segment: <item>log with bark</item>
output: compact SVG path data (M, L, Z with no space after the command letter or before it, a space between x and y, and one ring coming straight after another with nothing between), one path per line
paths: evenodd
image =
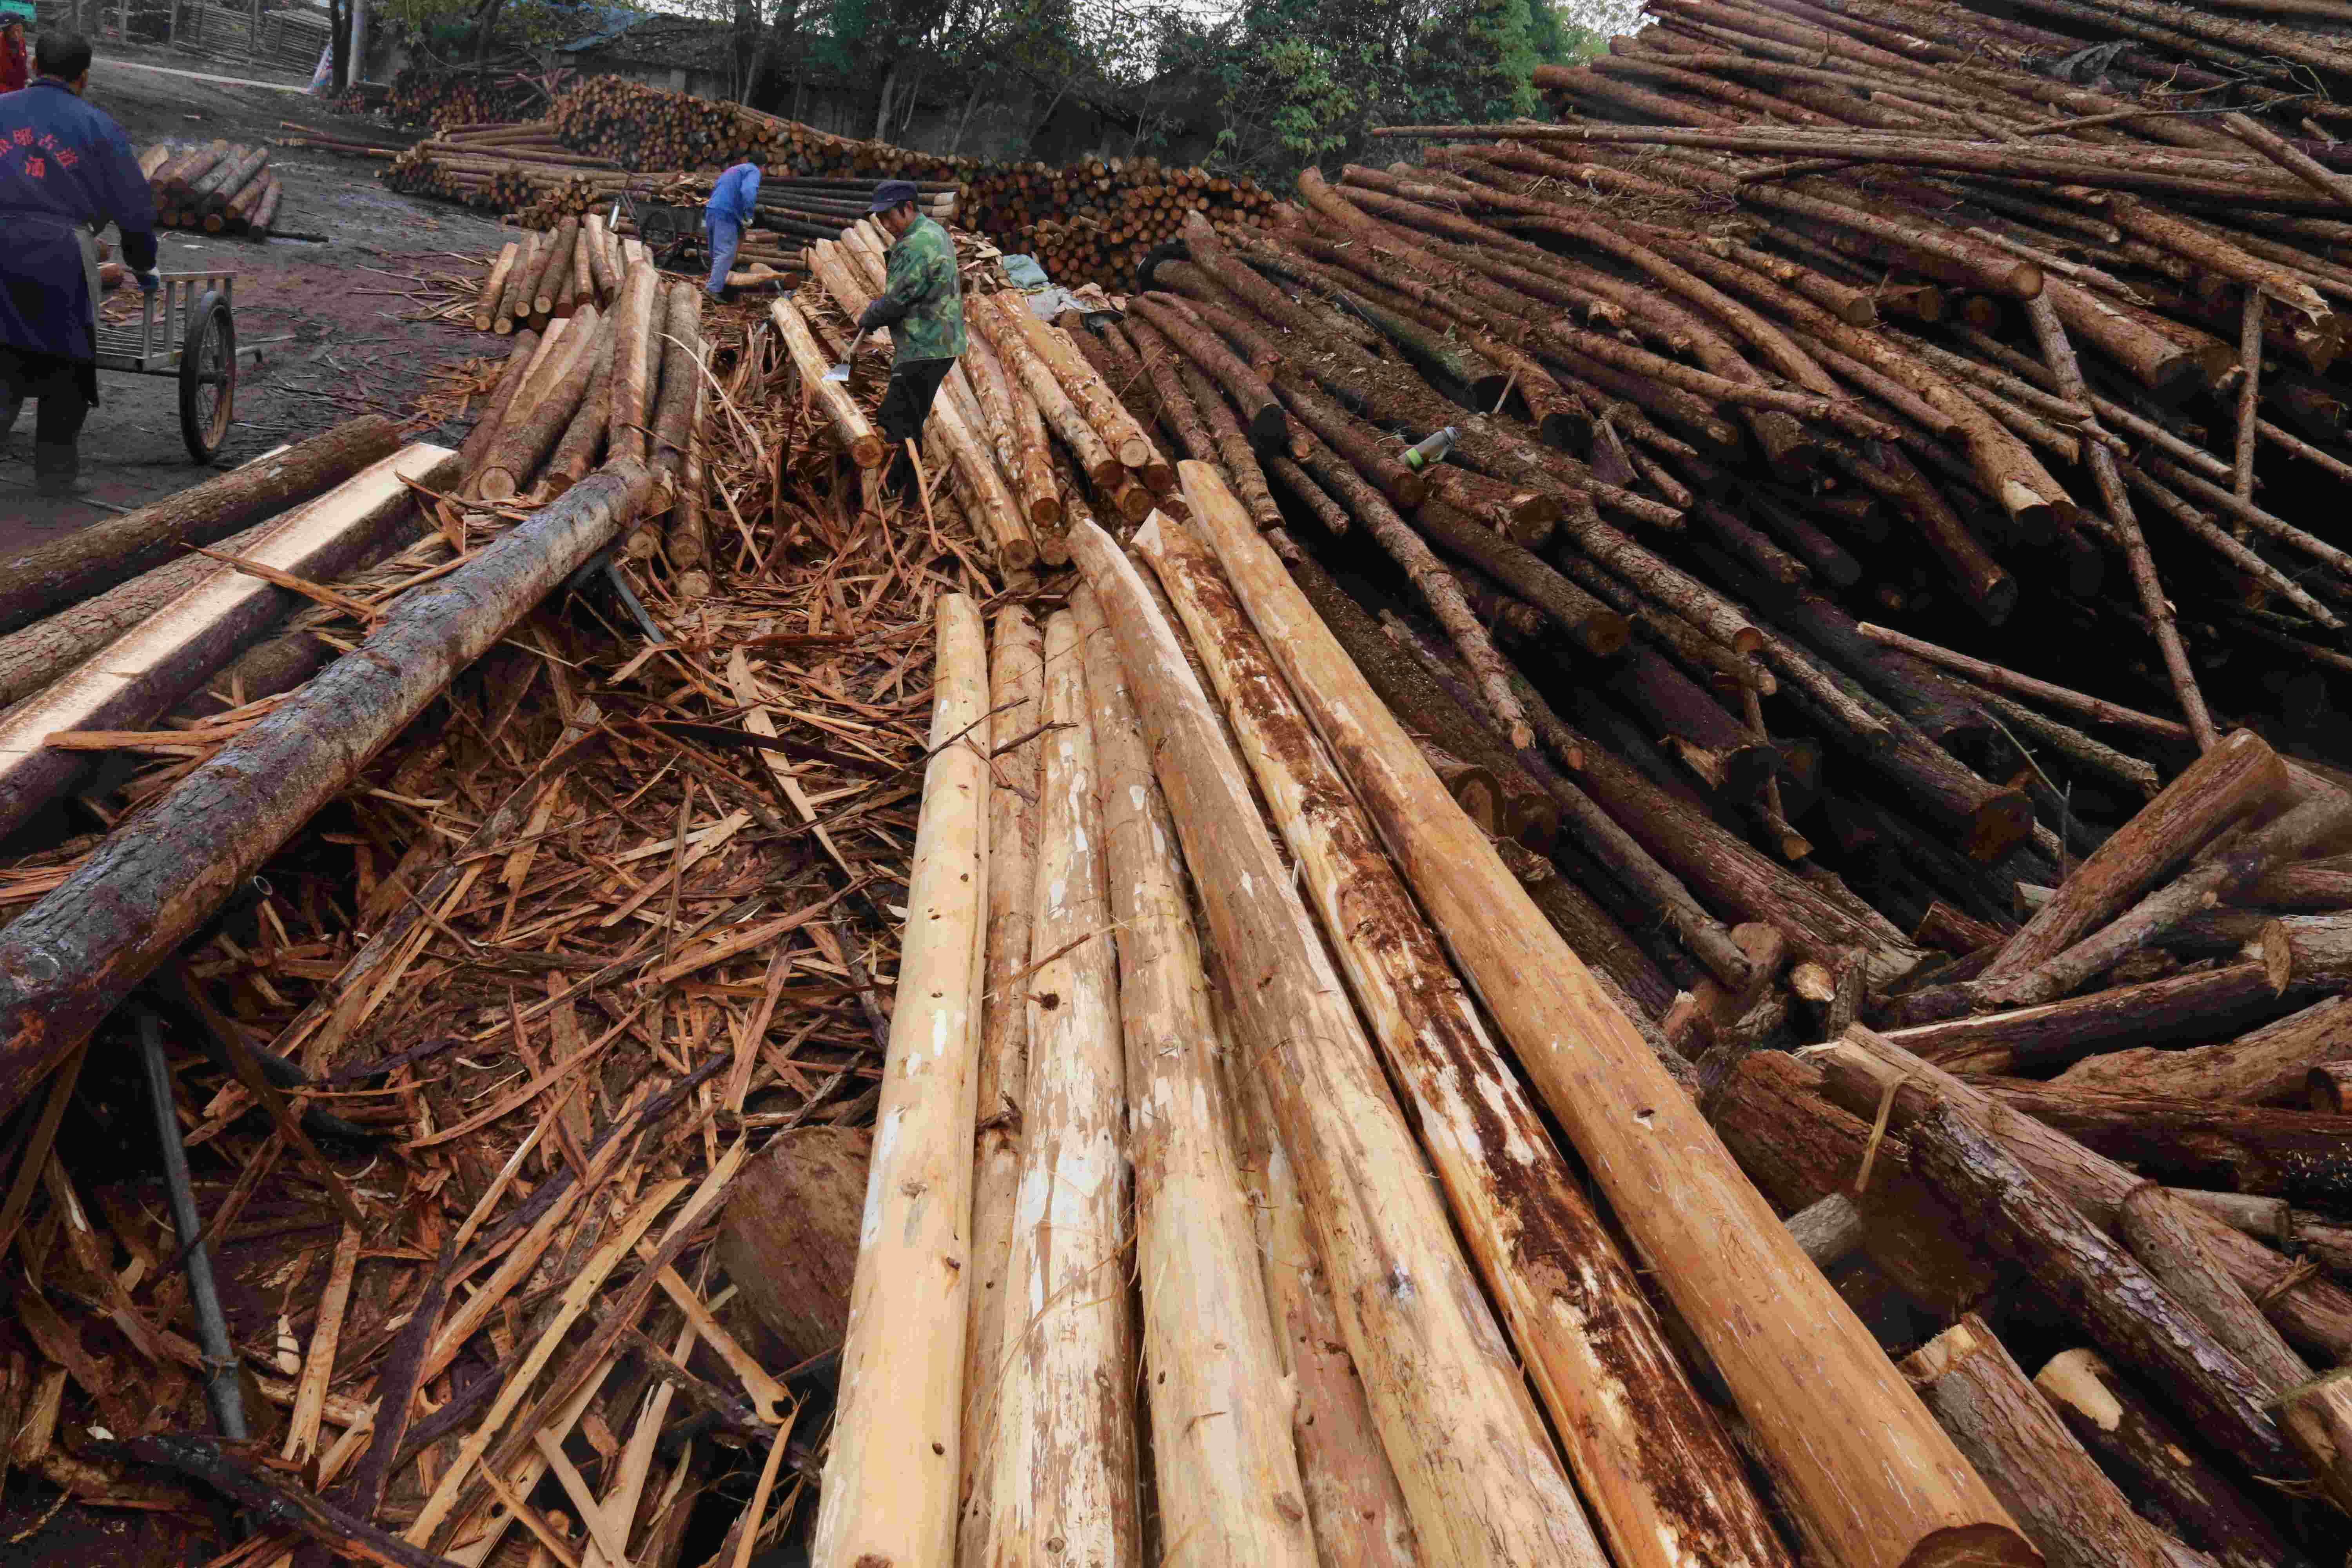
M13 1106L251 873L464 668L619 531L642 504L649 479L635 465L617 463L490 544L427 592L404 598L383 616L370 638L182 782L160 805L112 834L57 891L18 917L0 936L0 1105Z

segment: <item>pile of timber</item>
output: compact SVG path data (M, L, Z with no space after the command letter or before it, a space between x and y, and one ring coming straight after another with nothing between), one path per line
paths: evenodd
M740 106L658 89L616 77L602 76L580 80L558 97L548 115L568 147L634 168L686 169L723 168L751 156L765 161L778 154L779 129L787 123Z
M388 455L272 523L214 545L237 562L173 560L187 531L237 510L225 480L184 500L178 532L99 527L122 566L192 567L210 597L118 621L115 643L16 710L51 751L155 756L131 793L102 781L65 806L82 836L0 861L1 1250L12 1309L0 1330L0 1419L12 1468L57 1529L118 1524L123 1508L203 1541L201 1554L482 1563L530 1554L656 1568L749 1559L806 1523L847 1306L926 752L932 613L997 595L954 517L912 540L868 527L826 542L827 495L763 479L804 426L724 310L698 345L713 403L679 483L702 487L747 592L683 601L661 564L609 558L658 502L658 480L624 455L544 506L468 498L466 455L394 450L386 421L354 427ZM299 608L289 626L326 667L299 689L262 685L252 658L192 676L251 625L254 596ZM324 553L362 506L362 481L415 542L362 571ZM95 1117L184 1161L126 1168L83 1133ZM186 679L209 689L159 721L129 705ZM48 570L37 584L47 605L72 602L90 583ZM252 1522L215 1539L207 1502L226 1498ZM669 447L660 409L639 417L656 465ZM59 705L114 701L90 731ZM651 347L632 331L609 340L620 364ZM655 325L665 353L688 325L670 310ZM498 449L515 402L477 430Z
M1172 165L1147 157L1095 159L1059 167L1033 163L986 165L967 176L967 225L988 234L1005 248L1033 254L1056 281L1123 289L1131 283L1135 264L1156 247L1179 236L1188 214L1202 213L1221 230L1264 216L1280 203L1244 174Z
M207 145L182 148L157 146L140 154L140 166L150 181L159 223L166 226L266 238L277 223L283 194L279 176L268 167L268 148L215 141Z
M549 94L540 80L510 70L471 70L418 63L404 68L394 80L388 96L380 104L364 100L341 104L343 113L380 112L394 124L446 130L479 125L506 124L536 116L546 109Z

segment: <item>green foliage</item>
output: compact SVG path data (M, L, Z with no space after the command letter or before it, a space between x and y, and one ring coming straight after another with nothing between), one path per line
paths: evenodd
M585 21L580 8L549 0L506 0L493 6L483 0L373 0L372 13L404 26L428 51L446 56L470 53L481 29L488 26L494 33L495 45L542 48L574 38L595 23Z

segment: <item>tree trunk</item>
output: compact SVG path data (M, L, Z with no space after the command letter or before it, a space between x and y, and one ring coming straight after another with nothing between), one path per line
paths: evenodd
M975 294L967 300L967 320L986 339L1008 374L1018 377L1055 432L1067 444L1089 479L1108 495L1125 478L1126 467L1069 396L1049 365L1036 354L1013 321L1000 312L993 297Z
M1256 533L1195 505L1241 600L1481 998L1502 1027L1664 1288L1696 1330L1762 1438L1799 1481L1816 1518L1857 1562L1907 1556L1930 1536L1966 1542L1988 1563L2033 1561L2030 1548L1886 1362L1882 1351L1793 1243L1633 1027L1593 988L1586 971L1443 793L1401 728L1365 685ZM1906 1453L1899 1487L1890 1468L1877 1468L1885 1495L1864 1502L1854 1490L1892 1447ZM1848 1420L1864 1409L1871 1436L1850 1458L1836 1454L1860 1436ZM1570 1039L1580 1042L1576 1067L1556 1052ZM1837 1424L1815 1418L1824 1404L1843 1412ZM1212 477L1188 468L1188 488Z
M2210 750L2113 836L2069 878L2054 899L2010 941L1981 978L1993 981L2024 973L2053 957L2121 911L2224 826L2275 795L2285 784L2285 768L2270 748L2250 731L2238 731Z
M541 340L539 334L527 329L513 337L500 378L459 450L462 480L470 481L478 472L530 372Z
M317 496L394 451L400 444L395 424L379 416L366 415L161 500L0 558L0 632L10 632L179 558L190 545L208 545L302 500Z
M978 609L961 594L939 598L937 683L895 1007L877 1121L892 1135L875 1153L867 1193L867 1238L857 1259L848 1329L841 1355L842 1398L828 1454L811 1557L817 1568L853 1568L863 1560L911 1563L950 1563L954 1550L969 1272L963 1266L973 1167L972 1104L986 930L988 778L983 752L967 733L985 721L990 699L984 639Z
M2352 1475L2352 1390L2337 1383L2288 1400L2284 1396L2312 1381L2312 1369L2296 1355L2228 1274L2171 1195L2151 1183L2126 1198L2120 1217L2126 1240L2142 1265L2215 1336L2281 1404L2277 1415L2284 1434L2326 1494L2342 1506Z
M1027 1100L1028 1016L1025 984L1030 955L1043 747L1032 732L1044 719L1043 638L1028 609L1014 605L997 613L991 680L989 832L991 869L980 1054L975 1066L976 1146L961 1432L962 1507L959 1550L965 1561L983 1563L995 1461L988 1436L994 1424L999 1373L1003 1362L1006 1281L1024 1144L1022 1108Z
M1786 1560L1727 1444L1691 1386L1624 1260L1576 1187L1512 1070L1507 1066L1340 777L1294 702L1203 545L1164 517L1139 533L1135 548L1156 568L1203 660L1389 1068L1412 1102L1417 1124L1466 1242L1504 1313L1618 1562L1624 1564L1781 1563ZM1232 493L1187 468L1186 499L1207 527L1255 533Z
M2033 1382L2069 1430L2146 1517L2171 1534L2209 1554L2222 1568L2313 1568L2312 1561L2290 1543L2218 1468L2199 1455L2196 1441L2176 1428L2147 1400L2091 1350L2078 1348L2052 1358Z
M2261 962L2248 962L2095 993L2041 1005L1894 1029L1889 1039L1956 1075L2009 1077L2087 1057L2096 1061L2101 1047L2126 1041L2173 1042L2198 1040L2276 1017L2333 988L2327 982L2299 981L2283 989ZM2140 1051L2113 1053L2137 1058Z
M509 500L526 488L568 428L589 389L600 344L600 321L593 306L571 320L554 363L549 367L543 395L518 417L505 418L481 468L478 482L481 496L489 500Z
M2352 999L2338 994L2281 1018L2234 1040L2177 1051L2143 1047L2090 1057L2077 1062L2052 1081L2053 1089L2088 1090L2251 1105L2279 1101L2302 1094L2313 1071L2352 1050Z
M2179 1568L2158 1531L2135 1513L2124 1494L2093 1461L1981 1319L1970 1312L1902 1363L1902 1370L1955 1441L2042 1552L2051 1568Z
M624 463L525 521L431 589L396 602L360 651L344 658L185 779L155 808L117 828L61 887L0 931L0 1114L15 1105L150 972L216 910L232 890L355 776L359 769L459 672L614 536L643 501L645 475Z
M649 423L658 385L659 356L654 329L658 319L660 276L649 263L631 268L613 313L615 343L607 452L614 458L626 458L651 466L649 459Z
M1020 983L1029 1008L1030 1066L1023 1103L1024 1150L1005 1287L1020 1308L1004 1315L995 1428L990 1561L1021 1564L1066 1552L1073 1563L1131 1563L1139 1549L1134 1412L1136 1342L1123 1282L1129 1247L1124 1131L1128 1099L1109 921L1093 731L1076 616L1064 610L1045 625L1046 717L1059 728L1045 739L1039 832L1032 902L1035 972Z
M1346 1336L1426 1554L1464 1564L1598 1563L1601 1555L1506 1347L1455 1246L1444 1211L1370 1048L1250 797L1250 789L1174 634L1118 546L1099 528L1075 526L1071 547L1110 625L1219 955L1249 954L1253 983L1228 985L1246 1054L1274 1105L1286 1149L1295 1162ZM1414 1289L1395 1288L1400 1269Z
M1280 1396L1282 1361L1257 1264L1250 1206L1228 1130L1234 1124L1217 1068L1220 1044L1174 832L1109 635L1089 589L1074 595L1101 773L1105 840L1120 964L1118 992L1133 1121L1138 1277L1143 1283L1144 1365L1157 1370L1148 1384L1161 1536L1201 1562L1306 1568L1316 1560L1286 1399Z
M2064 1090L2039 1084L1994 1081L1984 1086L2000 1100L2065 1133L2107 1157L2179 1184L2219 1185L2245 1193L2284 1195L2300 1204L2341 1207L2352 1192L2352 1119L2305 1111L2221 1104L2140 1093Z
M738 1291L741 1308L772 1341L760 1347L780 1367L795 1365L835 1350L845 1330L873 1142L871 1129L805 1125L780 1136L745 1165L720 1214L713 1257ZM590 1559L608 1568L622 1568L595 1554Z
M58 731L140 731L170 710L299 604L299 596L257 575L208 561L211 573L38 695L0 717L0 840L6 837L81 774L93 754L50 746L47 739ZM455 475L455 457L447 449L419 444L379 462L285 518L253 550L253 561L310 581L332 581L355 563L415 506L404 478L445 486Z

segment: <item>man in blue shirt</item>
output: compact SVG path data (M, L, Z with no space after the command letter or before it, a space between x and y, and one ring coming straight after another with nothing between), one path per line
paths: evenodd
M35 48L35 79L21 91L0 96L0 437L11 428L25 398L39 402L33 458L37 488L44 496L71 495L79 489L78 437L89 406L96 405L96 304L99 293L95 231L110 220L120 228L123 257L148 294L158 288L153 197L123 131L110 117L83 100L92 52L79 35L54 29L40 35Z
M728 169L719 177L706 207L706 223L712 265L706 292L714 299L729 299L727 278L732 268L743 229L752 224L762 172L757 163L747 160Z

